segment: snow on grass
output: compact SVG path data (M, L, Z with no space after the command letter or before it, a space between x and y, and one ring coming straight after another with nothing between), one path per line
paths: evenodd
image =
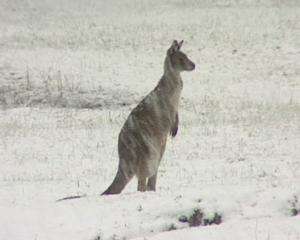
M147 0L139 1L43 1L34 0L29 2L7 1L0 5L0 155L0 239L175 239L300 239L299 203L300 195L300 137L299 44L296 37L299 27L299 5L297 1L178 1L164 0L157 4ZM136 178L132 181L121 195L100 197L100 193L111 183L117 169L117 137L122 124L135 104L154 87L162 73L162 66L167 46L176 38L186 40L183 49L196 64L196 72L183 74L184 84L180 109L180 124L178 136L169 142L159 170L157 193L136 193ZM197 212L203 214L199 227L190 228L190 222L182 222L183 216L188 220ZM60 202L55 201L61 197L86 194L85 198ZM204 226L206 221L211 221L217 214L221 219L221 224Z
M135 240L161 240L170 239L183 240L187 239L191 240L206 239L227 240L236 239L270 239L274 240L289 239L299 239L299 225L295 219L279 218L275 218L271 221L267 217L262 219L255 219L240 221L233 221L221 225L217 225L206 227L201 228L201 230L197 228L186 229L179 231L175 231L164 233L159 234L153 237L147 237L135 238Z
M256 124L254 130L252 125L217 123L212 127L207 124L199 126L196 120L182 118L182 125L178 138L169 142L167 150L159 171L158 189L157 193L136 193L136 180L133 180L122 194L118 196L99 197L99 195L110 183L116 171L117 164L116 139L127 109L118 112L95 110L42 109L25 109L2 110L1 120L3 132L1 137L3 145L1 149L3 166L1 170L1 210L7 217L1 219L1 238L20 239L55 239L59 238L72 239L92 239L100 235L102 239L147 236L173 229L189 228L189 223L181 223L179 219L181 215L192 216L194 209L201 209L207 219L218 213L223 217L219 228L224 224L239 221L246 225L254 219L264 221L278 218L288 222L288 217L295 220L286 228L299 224L299 216L293 217L293 208L300 208L294 198L300 198L298 149L299 141L296 122L299 118L289 119L288 126L283 120L279 127L266 127L268 120ZM59 198L76 194L88 194L86 198L61 202L54 202ZM196 113L183 111L183 116L196 115ZM19 226L17 231L12 230Z

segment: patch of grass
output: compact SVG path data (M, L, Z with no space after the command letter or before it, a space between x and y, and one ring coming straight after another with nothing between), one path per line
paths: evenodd
M214 213L213 218L209 219L210 218L205 218L203 222L204 225L208 225L217 224L217 225L221 223L222 221L222 216L218 213Z
M215 224L219 225L218 224L222 223L222 215L218 213L214 213L212 216L212 217L205 216L205 215L202 210L197 208L198 209L194 209L193 213L189 216L181 215L177 220L183 223L188 223L190 227L201 226L205 226Z
M289 200L290 207L289 208L289 209L291 216L295 216L299 214L300 213L300 209L298 205L299 201L297 196L293 196L293 199Z
M190 227L197 226L198 226L202 225L203 221L203 217L204 215L202 211L200 210L202 209L195 209L192 215L188 218L188 222Z
M180 220L178 221L184 223L188 222L188 220L187 216L183 215L181 215L178 220Z
M167 230L170 231L176 230L177 228L173 222L168 228Z
M79 84L74 85L73 80L79 77L59 70L57 71L51 70L41 73L39 77L39 81L33 77L34 72L31 72L27 69L25 73L19 70L9 68L4 70L0 68L0 108L31 107L55 107L64 108L89 109L120 108L136 104L138 98L135 93L123 90L120 94L119 89L111 88L104 88L100 85L90 89Z
M298 215L299 211L298 209L294 208L292 208L291 211L291 215L294 216Z

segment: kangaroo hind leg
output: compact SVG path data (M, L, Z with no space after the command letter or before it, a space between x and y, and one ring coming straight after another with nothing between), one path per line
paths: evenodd
M145 177L139 177L138 180L138 191L140 191L142 192L146 191L147 187L146 186L147 178Z
M156 173L148 179L147 187L147 191L156 191L156 187L157 173Z
M147 191L156 191L156 186L157 178L158 166L155 173L155 174L151 176L148 180L147 187ZM161 152L159 162L159 164L161 160L165 150L166 144L166 138L165 140L162 144L161 148Z

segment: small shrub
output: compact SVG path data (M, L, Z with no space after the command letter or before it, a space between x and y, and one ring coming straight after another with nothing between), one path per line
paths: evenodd
M177 229L177 228L173 222L168 228L168 231L172 231Z
M199 209L195 209L193 214L192 214L188 220L190 228L191 227L198 226L202 224L203 216L203 214L201 210Z
M181 215L178 219L178 221L184 223L188 222L190 227L198 226L203 225L203 226L215 224L219 225L222 221L222 215L218 213L214 213L213 217L211 218L205 217L201 209L195 209L193 213L190 217L184 216L186 215Z
M298 197L296 196L294 196L292 200L289 200L290 208L290 210L291 216L295 216L299 214L300 210L298 207L297 209L298 201Z
M212 219L205 218L203 224L203 225L207 226L206 225L218 224L217 225L221 223L222 221L222 216L220 214L216 213L214 213L214 215Z
M183 215L182 215L178 218L179 222L185 223L189 221L188 220L187 216Z
M298 215L299 212L296 208L292 208L291 211L291 215L294 216Z

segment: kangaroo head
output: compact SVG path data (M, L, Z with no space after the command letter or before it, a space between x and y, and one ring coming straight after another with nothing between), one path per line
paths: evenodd
M169 57L171 65L173 69L180 72L183 71L191 71L195 69L195 64L180 50L183 43L183 39L182 41L178 43L177 40L174 40L171 46L168 50L167 53L167 57Z

